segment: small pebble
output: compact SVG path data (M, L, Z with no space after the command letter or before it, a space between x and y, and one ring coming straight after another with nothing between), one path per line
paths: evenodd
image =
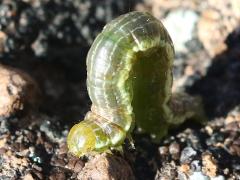
M178 172L178 179L181 180L188 180L188 176L184 173L183 174L180 170L180 172Z
M163 23L168 31L170 35L173 40L174 46L177 53L186 53L188 50L187 43L188 43L192 40L193 40L196 35L194 30L196 26L197 21L199 17L197 13L191 10L181 9L176 9L178 10L171 11L166 17L163 21ZM184 23L184 27L183 25Z
M189 176L189 180L210 180L210 178L202 173L203 172L194 172L193 174Z
M190 163L197 154L197 152L191 147L187 147L183 149L181 153L180 160L181 163Z
M34 169L33 170L34 175L35 173L35 177L36 175L38 179L42 180L43 178L43 174L40 172Z
M160 148L159 146L159 150L158 148L160 155L164 156L168 154L169 150L167 146L161 146Z
M174 159L178 159L179 157L180 149L180 145L178 143L174 142L172 143L171 143L169 147L169 151L173 158Z
M191 170L194 171L201 171L201 167L200 162L199 160L194 160L193 162L192 160L190 167L191 165Z
M0 31L0 53L1 55L4 51L4 44L5 46L7 36L6 35L3 31Z
M34 180L33 176L29 173L27 174L23 177L23 180Z
M210 178L210 180L225 180L225 177L221 175L218 176Z
M240 145L236 144L232 144L229 149L229 150L232 155L236 155L240 157Z
M51 159L51 164L54 166L64 167L66 163L65 164L64 158L63 160L60 156L60 158L57 156L53 156L52 161Z
M49 180L66 180L67 179L65 173L60 171L61 170L57 170L50 173L52 174L49 176Z
M211 177L215 177L217 172L217 168L218 169L216 161L213 156L209 153L203 153L202 156L202 161L203 167L202 169L203 173Z
M76 157L72 156L70 156L69 159L69 161L67 165L66 164L66 168L67 168L74 171L74 172L79 173L82 169L84 166L84 162L80 159Z
M235 11L234 13L233 7L230 3L234 1L227 1L225 2L229 4L220 3L216 3L214 0L212 1L209 0L209 2L215 2L211 8L211 6L206 8L201 14L201 16L198 22L198 36L200 40L203 44L206 50L212 57L222 52L227 49L227 47L225 43L227 36L235 30L238 26L239 16L238 18ZM237 4L239 4L239 1L237 0Z
M213 131L213 130L210 126L206 126L205 129L208 134L208 135L212 135Z
M182 164L179 169L180 171L186 174L189 174L190 168L188 164Z

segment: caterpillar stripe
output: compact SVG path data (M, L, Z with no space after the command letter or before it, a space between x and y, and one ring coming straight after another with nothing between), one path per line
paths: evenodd
M89 51L87 58L87 88L92 104L91 111L88 112L83 121L73 126L68 135L67 141L70 152L78 156L93 152L102 152L110 148L121 146L127 136L129 137L136 123L142 130L151 134L157 139L166 134L168 127L172 124L177 124L193 114L191 111L179 108L174 113L171 107L174 104L179 104L178 101L171 101L172 71L172 67L174 55L174 48L170 37L167 31L162 24L158 20L148 13L144 12L131 12L115 19L105 26L102 32L98 35Z

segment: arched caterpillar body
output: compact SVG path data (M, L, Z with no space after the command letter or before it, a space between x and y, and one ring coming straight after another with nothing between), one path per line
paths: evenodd
M87 88L92 104L91 111L88 112L84 120L72 127L68 136L67 141L70 152L77 156L81 156L87 153L94 152L101 152L113 147L120 146L133 129L136 120L137 125L146 132L150 133L157 138L162 137L167 131L169 124L177 124L183 121L187 117L192 115L191 110L186 112L185 107L175 112L171 109L172 104L179 104L178 101L171 101L172 71L172 67L174 55L174 48L170 37L167 31L162 24L158 20L148 13L144 12L131 12L115 19L105 26L102 32L98 35L89 51L87 58Z

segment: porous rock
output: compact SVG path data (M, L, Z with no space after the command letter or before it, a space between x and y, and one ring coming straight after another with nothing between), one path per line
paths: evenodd
M12 115L20 111L24 111L28 109L28 110L34 108L38 106L39 102L40 91L36 83L29 75L22 71L14 68L2 65L0 65L0 117L7 117Z
M126 179L131 180L135 179L135 178L132 171L130 166L128 164L123 158L116 156L110 155L105 153L100 155L96 155L95 157L85 164L85 166L82 170L78 175L78 179L85 180L89 179L96 180L98 180L100 176L101 178L102 179L106 180L121 179Z

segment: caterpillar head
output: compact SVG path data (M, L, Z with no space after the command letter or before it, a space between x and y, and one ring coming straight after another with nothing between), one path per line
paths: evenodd
M86 114L85 120L73 126L70 131L67 138L67 142L69 151L76 156L80 157L86 154L93 154L97 152L102 152L107 149L110 144L110 141L108 137L100 126L96 124L90 112L87 116Z
M71 153L79 157L89 152L92 152L95 148L96 140L96 136L92 127L83 122L81 122L79 123L74 125L71 129L68 135L67 140L68 148Z

